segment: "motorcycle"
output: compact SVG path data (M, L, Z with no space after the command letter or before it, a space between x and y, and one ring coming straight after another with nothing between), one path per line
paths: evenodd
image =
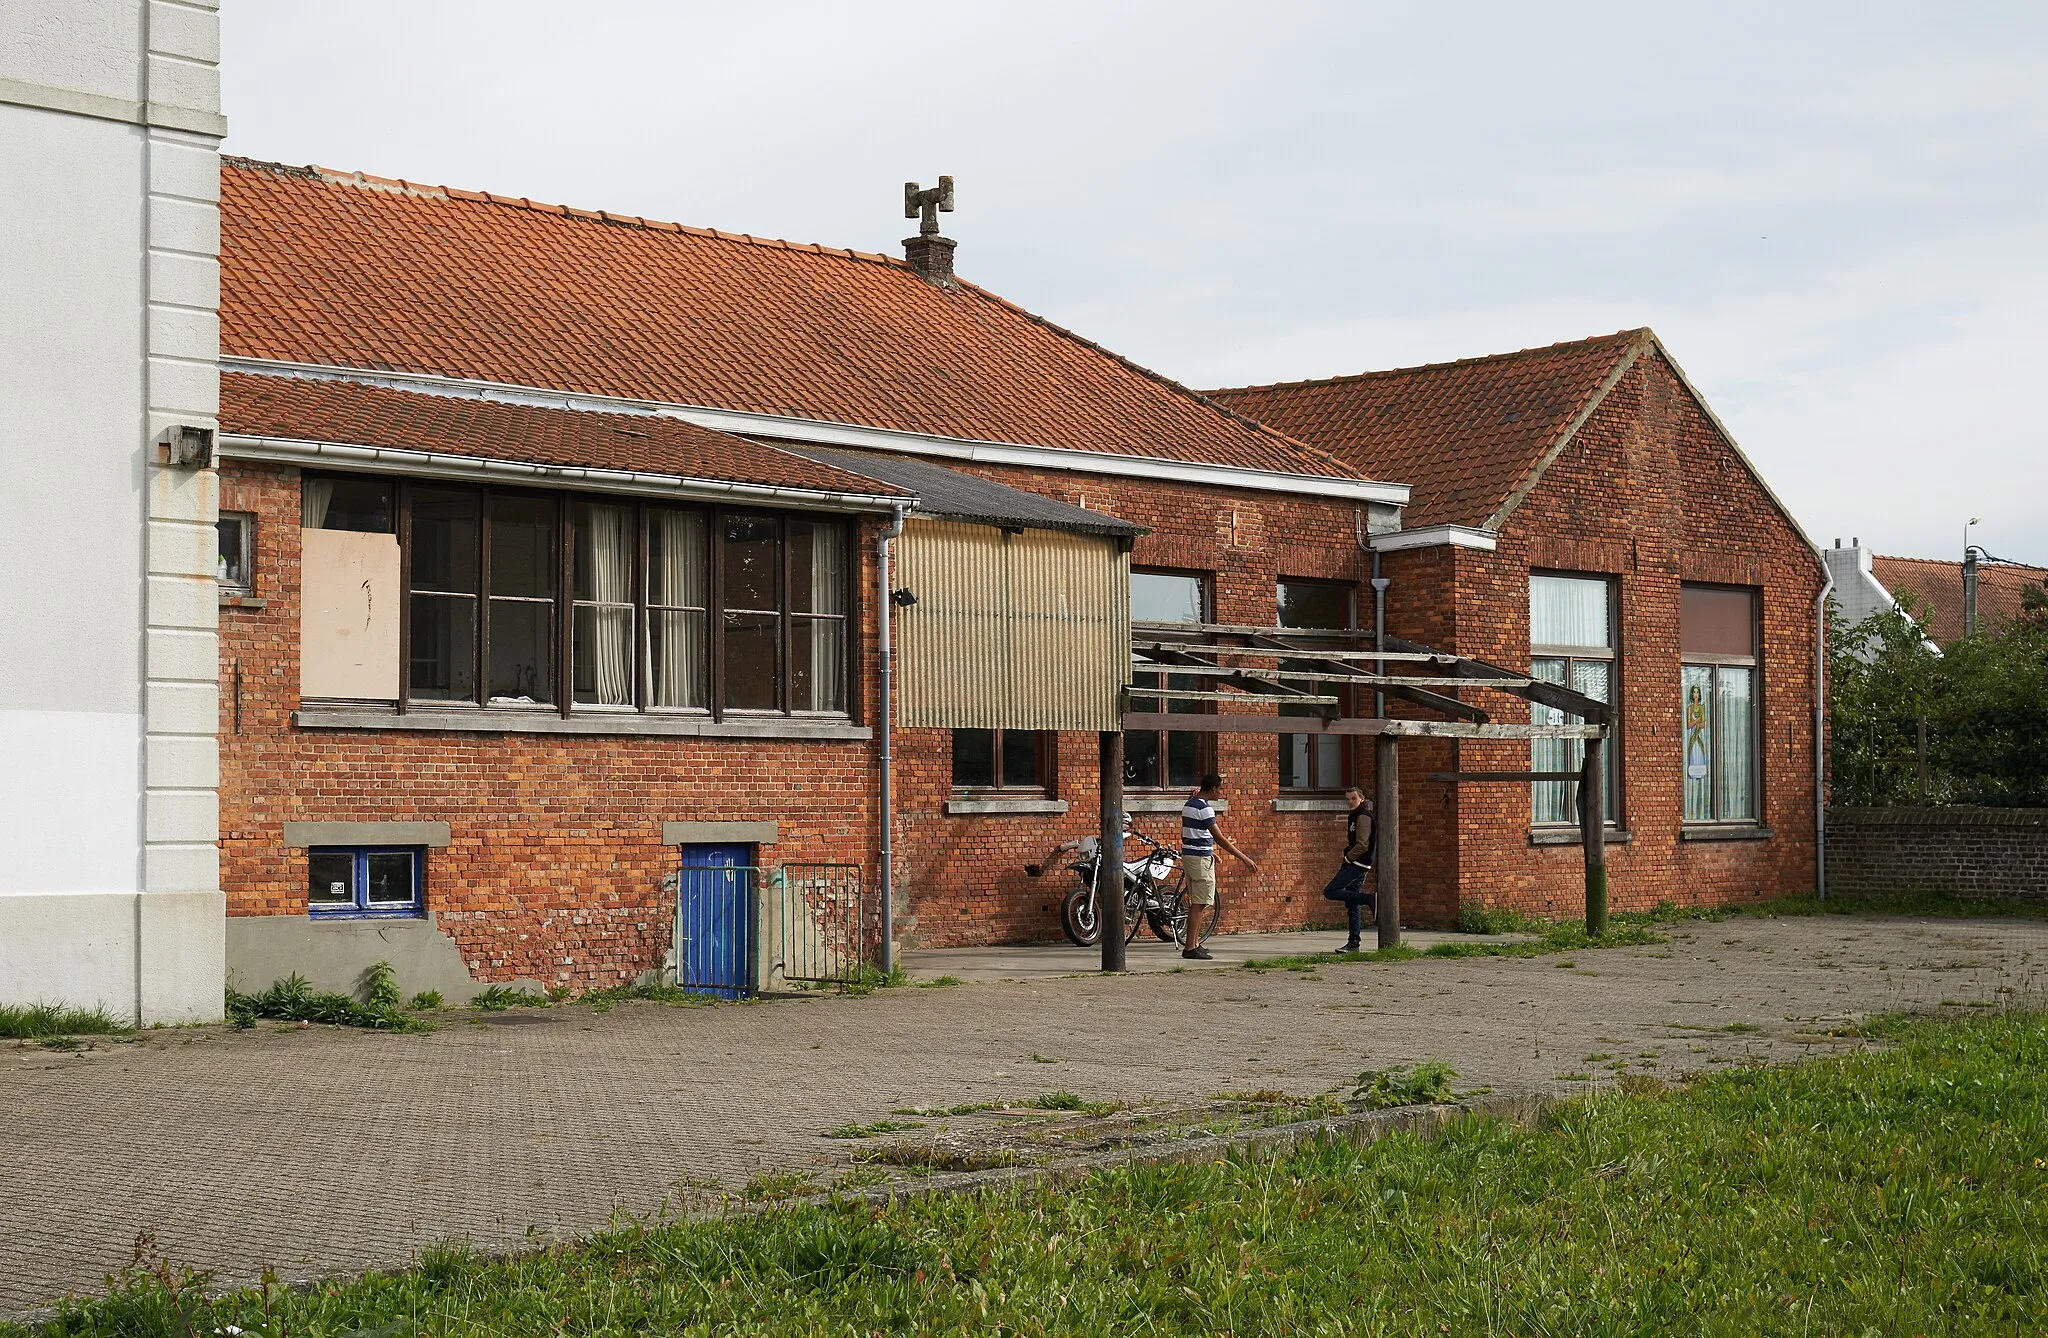
M1134 939L1141 924L1149 927L1160 941L1175 942L1173 899L1167 889L1180 864L1179 853L1132 829L1125 832L1126 849L1134 841L1150 849L1123 863L1124 917L1125 942ZM1084 947L1097 945L1103 932L1095 883L1101 856L1099 847L1067 866L1078 878L1080 884L1068 893L1061 907L1061 924L1064 933L1074 945Z

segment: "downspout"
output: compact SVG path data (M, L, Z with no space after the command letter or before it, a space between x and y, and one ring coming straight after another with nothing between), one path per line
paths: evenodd
M1359 547L1369 553L1371 558L1371 585L1374 592L1374 617L1375 651L1384 650L1386 593L1391 581L1382 575L1381 554L1370 546L1368 531L1361 512L1354 510L1355 534ZM1375 717L1385 718L1384 692L1375 690ZM1385 659L1375 659L1375 676L1385 677Z
M1817 899L1824 902L1827 897L1826 861L1826 789L1825 785L1826 691L1827 672L1825 632L1827 604L1835 585L1833 570L1824 563L1825 581L1816 603L1816 659L1814 716L1816 871Z
M886 975L896 970L894 934L892 734L892 683L890 541L904 532L905 507L899 504L894 508L892 520L877 536L879 684L879 827L881 969Z

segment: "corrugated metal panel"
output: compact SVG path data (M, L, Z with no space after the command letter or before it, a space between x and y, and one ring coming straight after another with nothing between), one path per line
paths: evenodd
M900 651L898 722L907 727L1115 730L1121 727L1116 695L1129 680L1129 559L1112 540L1036 529L1009 535L994 527L911 519L898 543L899 584L916 592L918 604L897 611Z

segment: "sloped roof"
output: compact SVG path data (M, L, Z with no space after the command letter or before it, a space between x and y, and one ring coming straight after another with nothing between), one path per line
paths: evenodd
M1133 538L1148 532L1149 528L1100 512L1072 505L929 462L898 457L792 446L790 452L827 464L879 479L918 494L917 512L931 517L997 526L1052 530Z
M1651 343L1650 331L1638 329L1510 353L1326 379L1208 391L1210 397L1283 432L1322 447L1372 476L1410 483L1414 489L1402 523L1410 528L1449 524L1489 529L1506 503L1581 420L1633 353Z
M223 158L221 344L224 356L442 376L989 441L1091 451L1358 480L1354 467L1239 416L971 285L933 287L899 259L813 245L787 243L442 187Z
M672 418L549 408L395 390L345 382L224 371L221 377L221 427L224 433L308 442L335 443L551 466L654 473L696 480L894 498L912 491L861 473Z
M1911 604L1929 637L1943 646L1962 637L1964 626L1962 562L1873 555L1870 559L1873 576L1895 596ZM2048 569L2013 563L1981 562L1977 566L1979 628L1996 632L2021 612L2024 589L2048 582Z

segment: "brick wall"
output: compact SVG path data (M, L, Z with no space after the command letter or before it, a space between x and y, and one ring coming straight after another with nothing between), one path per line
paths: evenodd
M1627 372L1503 526L1496 551L1455 550L1455 572L1433 571L1423 599L1455 608L1454 622L1433 644L1508 666L1529 663L1528 580L1531 569L1608 574L1618 582L1621 823L1630 840L1609 847L1611 902L1616 909L1732 901L1809 890L1813 887L1813 778L1814 603L1822 580L1817 559L1661 356L1652 353ZM1768 840L1688 840L1681 819L1679 588L1691 580L1760 586L1762 605L1761 818ZM1457 902L1571 917L1583 910L1583 852L1578 845L1532 846L1530 786L1472 782L1455 796ZM1450 751L1466 770L1523 770L1532 764L1527 742L1463 741ZM1414 911L1425 923L1443 923L1456 906L1431 884ZM1504 719L1528 719L1526 708L1497 693L1463 693Z
M1058 910L1074 878L1060 867L1034 880L1023 869L1057 842L1095 830L1099 797L1098 739L1091 733L1063 733L1056 736L1053 794L1070 805L1065 815L946 815L952 766L949 730L904 730L897 733L898 887L914 923L914 941L925 947L1059 939ZM1109 478L947 462L955 468L1153 527L1132 552L1134 565L1202 572L1211 578L1218 621L1269 626L1277 619L1277 582L1282 576L1356 583L1360 617L1370 619L1369 557L1357 545L1357 512L1349 505L1161 481ZM1270 734L1213 735L1230 805L1222 830L1262 863L1255 876L1224 855L1220 868L1227 929L1273 929L1342 923L1342 909L1319 898L1341 851L1344 819L1339 813L1277 813L1279 744ZM1178 813L1137 813L1137 828L1163 841L1178 844ZM1355 767L1370 777L1370 742L1354 746ZM1182 790L1131 793L1178 801Z
M1953 896L2048 901L2048 809L1830 807L1827 820L1828 883L1831 894L1848 896L1905 892L1928 892Z
M294 469L230 464L223 469L223 508L257 515L256 595L264 606L221 609L221 860L230 916L306 914L306 854L283 845L283 824L290 821L447 821L453 844L428 854L426 902L480 981L531 979L583 988L616 984L660 965L670 945L672 907L659 888L678 855L660 841L667 820L777 820L781 840L762 851L763 862L855 862L874 880L876 757L873 743L297 729L291 721L298 702L299 480ZM860 682L872 688L874 642L868 629Z

